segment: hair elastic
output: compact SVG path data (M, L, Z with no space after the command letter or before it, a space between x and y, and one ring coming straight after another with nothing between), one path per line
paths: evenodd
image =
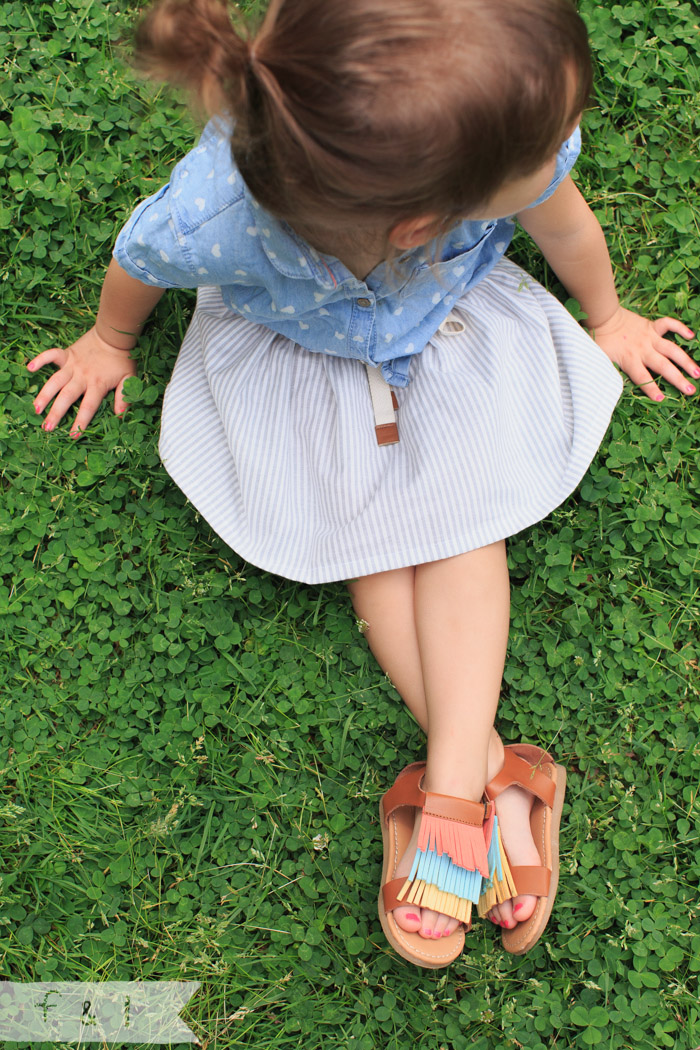
M254 65L258 60L258 58L255 49L255 41L246 40L247 54L248 62L250 66Z

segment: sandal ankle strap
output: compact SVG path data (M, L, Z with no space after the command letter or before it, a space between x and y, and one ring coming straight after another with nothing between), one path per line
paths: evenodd
M475 802L437 793L425 792L424 797L423 811L426 816L435 816L447 820L466 824L480 828L493 813L495 802L489 801Z
M491 800L476 802L438 793L424 791L422 783L426 767L426 763L414 763L404 769L393 785L384 796L384 813L387 820L395 809L401 806L414 806L422 809L427 816L432 816L477 827L481 827L493 814L494 804Z
M551 808L554 802L555 786L551 777L546 770L553 768L553 759L546 751L533 745L517 745L507 745L504 749L504 764L502 770L485 786L485 795L489 800L493 800L511 785L516 784L534 795Z
M420 786L426 767L424 761L407 766L398 776L394 784L383 796L384 815L387 822L393 811L402 806L411 806L422 808L425 800L425 793Z

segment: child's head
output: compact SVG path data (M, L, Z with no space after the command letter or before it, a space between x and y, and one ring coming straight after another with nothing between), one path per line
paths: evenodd
M558 149L573 118L583 109L591 85L590 59L585 27L569 0L273 0L260 29L249 41L233 30L227 0L160 0L137 34L137 50L145 67L192 88L207 108L226 110L236 118L232 147L237 164L252 193L262 206L300 231L392 228L398 220L438 214L445 228L477 209L508 182L538 170Z

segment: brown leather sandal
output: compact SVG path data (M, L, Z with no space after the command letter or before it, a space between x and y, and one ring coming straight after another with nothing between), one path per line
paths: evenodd
M447 966L459 956L464 947L465 931L471 929L471 907L478 899L483 877L487 876L488 870L485 833L493 827L494 803L472 802L425 791L421 787L426 763L409 764L398 776L393 786L380 800L380 816L383 840L382 886L378 903L379 918L388 941L403 958L421 967L436 968ZM395 908L409 903L430 908L458 919L462 924L448 937L432 940L402 929L397 923L392 913ZM395 877L396 868L413 835L416 807L423 810L417 855L409 877Z
M551 755L536 745L522 743L505 746L505 759L503 769L486 785L485 796L492 802L509 786L516 784L533 795L530 823L534 841L541 859L540 866L507 866L503 879L494 878L479 900L478 913L483 917L496 904L520 894L532 894L539 898L532 916L502 933L502 942L505 949L512 954L523 954L532 948L542 935L551 913L557 889L559 873L559 831L566 785L566 772L563 766L557 765Z

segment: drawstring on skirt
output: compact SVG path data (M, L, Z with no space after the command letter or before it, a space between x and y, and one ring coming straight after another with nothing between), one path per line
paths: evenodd
M398 404L395 394L382 375L381 367L375 367L366 363L366 369L374 417L377 442L380 446L399 443L399 436L396 415ZM454 314L450 314L439 326L438 331L444 335L458 335L465 331L466 326L462 320Z

